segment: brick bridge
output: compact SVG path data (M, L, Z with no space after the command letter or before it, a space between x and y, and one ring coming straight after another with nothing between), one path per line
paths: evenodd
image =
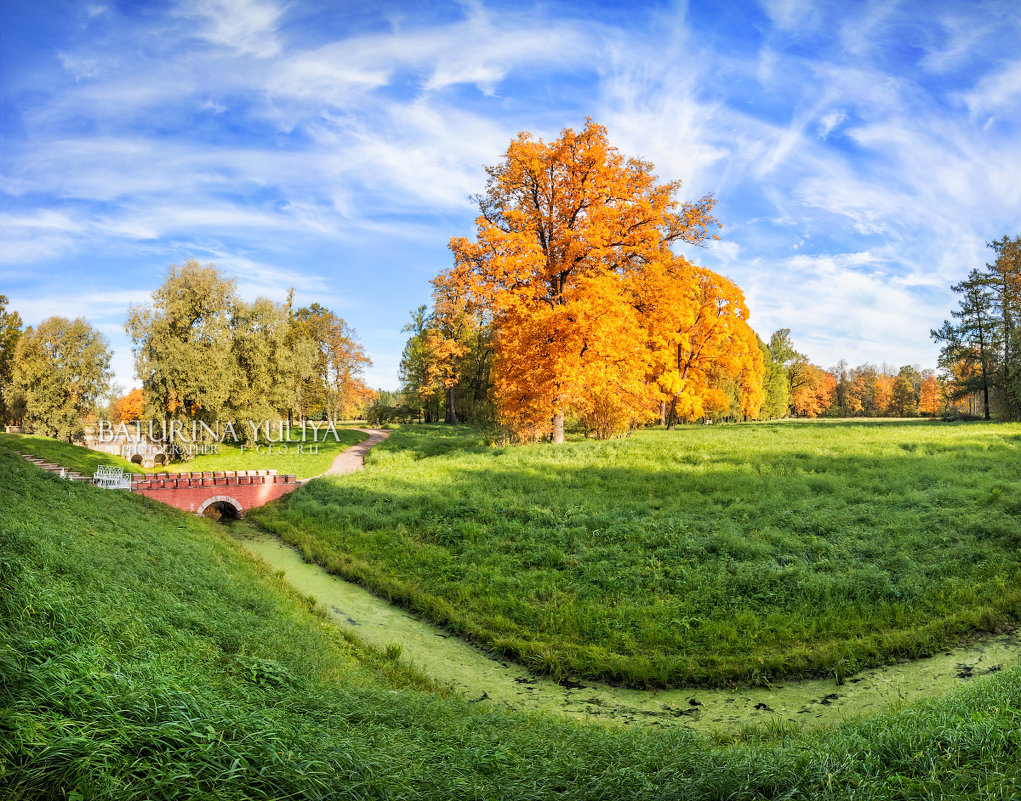
M274 470L254 470L250 471L231 471L163 473L145 475L133 474L130 491L189 512L203 515L210 506L217 505L222 510L225 506L234 515L241 517L249 509L263 505L295 490L300 484L294 475L280 475Z

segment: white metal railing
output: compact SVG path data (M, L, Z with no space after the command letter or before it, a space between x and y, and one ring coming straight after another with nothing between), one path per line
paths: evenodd
M131 485L131 474L125 474L122 468L110 466L99 466L93 476L92 483L96 486L107 489L130 489Z

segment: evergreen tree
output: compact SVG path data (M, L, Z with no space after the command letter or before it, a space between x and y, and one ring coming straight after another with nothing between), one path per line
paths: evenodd
M930 332L935 341L943 344L938 364L945 369L954 370L963 362L973 368L965 373L972 378L956 387L955 396L960 397L975 390L982 393L984 418L990 420L990 388L995 376L997 351L1003 340L1002 318L997 316L996 282L990 279L990 275L973 268L966 280L954 285L951 290L960 295L960 308L951 312L958 322L945 321L941 327Z

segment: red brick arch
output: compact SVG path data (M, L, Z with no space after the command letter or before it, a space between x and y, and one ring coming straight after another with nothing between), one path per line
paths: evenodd
M222 495L217 495L209 498L200 504L195 514L202 515L208 507L215 503L223 503L229 505L234 508L236 514L239 518L244 517L245 511L240 502L230 496Z

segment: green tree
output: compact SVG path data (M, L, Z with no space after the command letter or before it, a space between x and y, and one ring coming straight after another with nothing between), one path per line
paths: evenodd
M761 419L774 419L783 417L788 413L790 406L790 396L787 372L784 366L776 361L769 346L759 339L758 344L763 356L764 365L763 392L764 398L760 413Z
M314 377L306 381L300 407L304 416L317 417L324 414L331 420L351 415L360 400L368 391L360 376L372 363L353 330L340 316L314 302L311 306L299 309L294 315L294 322L298 336L310 344Z
M444 395L442 386L435 376L430 375L429 332L430 317L427 306L422 305L411 311L411 319L401 330L411 334L404 347L400 363L400 377L402 389L410 405L417 406L426 422L434 422L440 418L440 400Z
M136 372L143 385L147 417L151 419L214 422L229 412L231 395L236 386L239 371L233 348L233 318L238 302L234 281L225 278L213 264L203 266L193 259L182 266L171 265L163 284L152 293L152 304L130 307L126 329L133 342Z
M105 338L83 319L68 320L61 317L50 317L36 328L28 327L18 340L14 355L13 386L19 405L24 409L24 422L33 432L74 442L83 438L85 417L95 411L97 401L108 389L112 373L110 369L111 352Z
M996 318L999 337L999 351L997 355L994 382L999 389L1003 407L1008 417L1015 420L1021 419L1021 237L1005 237L988 244L997 256L994 262L986 265L984 274L992 301L989 315Z
M812 383L812 366L807 356L795 350L790 338L790 329L778 329L771 337L768 347L775 365L782 369L786 378L788 402L791 403L797 390Z
M7 311L8 299L5 295L0 295L0 424L13 422L12 396L13 392L12 381L16 347L22 332L22 321L17 311Z
M235 420L267 420L277 417L290 417L300 404L300 394L306 380L315 375L315 348L307 338L292 336L292 325L287 308L265 298L259 298L251 304L240 301L235 301L232 322L232 356L237 369L228 406Z

